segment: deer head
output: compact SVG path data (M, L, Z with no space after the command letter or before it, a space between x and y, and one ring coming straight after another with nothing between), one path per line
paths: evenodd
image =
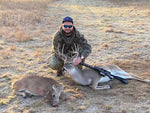
M72 52L73 56L66 59L64 62L63 70L68 71L66 72L70 72L74 67L76 67L74 64L75 60L78 58L79 54L79 46L74 44L74 48L72 48L71 54Z
M52 88L52 92L50 91L49 90L47 96L48 100L52 100L51 103L53 107L57 107L59 103L59 99L61 95L64 90L64 86L61 84L55 84L57 85L53 85Z

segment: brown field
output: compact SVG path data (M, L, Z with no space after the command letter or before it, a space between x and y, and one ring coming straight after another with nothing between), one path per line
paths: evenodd
M50 54L52 42L52 36L59 27L64 16L69 16L73 17L76 28L85 35L92 47L92 54L86 59L86 63L99 65L102 64L116 64L126 71L144 78L150 79L150 4L149 0L134 2L125 2L122 0L114 0L113 2L110 0L1 0L0 3L0 113L11 113L15 112L22 113L93 113L150 113L150 84L148 84L133 80L129 80L127 86L114 79L111 83L113 88L109 90L93 91L88 87L79 85L71 81L68 75L61 77L57 77L55 71L49 69L46 62L46 59ZM11 84L19 78L28 75L35 75L51 77L65 85L65 94L61 100L59 107L52 107L41 98L35 97L24 99L22 97L14 95Z

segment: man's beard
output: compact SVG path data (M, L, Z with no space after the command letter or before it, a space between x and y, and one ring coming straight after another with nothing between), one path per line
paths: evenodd
M67 33L63 30L63 34L67 36L71 36L73 34L73 30Z

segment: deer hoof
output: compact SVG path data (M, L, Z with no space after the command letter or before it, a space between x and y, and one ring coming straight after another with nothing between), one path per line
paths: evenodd
M109 85L110 89L112 89L112 87L113 86Z
M27 96L23 97L25 99L28 97L25 97Z

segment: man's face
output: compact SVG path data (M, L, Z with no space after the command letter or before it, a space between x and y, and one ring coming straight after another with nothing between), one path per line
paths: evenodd
M62 28L66 35L69 35L67 36L71 35L71 34L73 30L73 26L72 22L65 22L62 24Z

